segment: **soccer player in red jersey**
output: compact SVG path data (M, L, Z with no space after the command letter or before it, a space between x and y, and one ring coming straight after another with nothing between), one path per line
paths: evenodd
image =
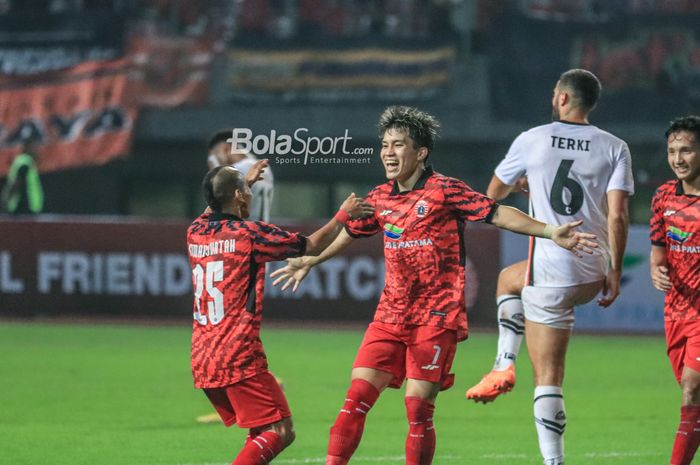
M687 465L691 463L700 442L700 116L686 116L673 121L666 132L668 162L677 179L667 182L658 188L653 198L651 206L653 215L650 222L651 251L650 270L653 285L659 290L666 293L664 313L667 352L676 378L682 389L681 417L670 460L671 465Z
M406 378L405 404L409 426L405 447L407 465L429 465L432 461L436 442L433 422L434 404L439 391L451 387L454 378L450 371L457 343L467 338L467 323L464 296L464 226L467 221L484 222L525 234L551 238L558 244L577 253L591 251L593 235L572 231L580 222L557 227L539 222L516 209L497 205L492 199L474 191L461 181L435 172L426 162L432 151L440 124L431 115L409 107L388 107L380 117L379 128L382 139L381 158L388 181L374 188L367 196L367 202L375 207L374 216L348 222L343 233L318 257L304 257L290 261L287 266L273 273L276 285L284 281L283 290L291 285L296 289L311 267L339 253L355 239L383 233L386 269L385 284L373 321L368 328L354 363L351 375L352 381L344 403L331 430L326 461L327 465L343 465L349 462L361 439L366 415L386 387L399 388Z
M265 262L308 254L317 255L335 239L346 220L373 212L371 207L353 194L344 201L334 219L308 237L286 231L265 222L244 220L248 215L252 195L250 185L256 180L267 162L259 161L246 177L230 166L220 166L209 171L203 181L204 194L210 210L197 218L188 229L187 242L194 287L194 316L191 361L195 387L203 390L227 426L235 424L250 431L246 444L234 460L233 465L265 465L294 440L291 415L283 392L268 368L267 361L259 335L262 308Z

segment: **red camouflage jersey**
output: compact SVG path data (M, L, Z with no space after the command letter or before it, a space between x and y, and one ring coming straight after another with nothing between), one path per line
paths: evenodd
M396 181L390 181L374 188L367 196L367 202L375 206L374 216L359 220L350 220L345 229L354 238L367 237L383 231L386 274L385 285L376 310L374 320L386 323L443 327L457 331L459 340L467 338L467 322L464 293L465 277L464 227L466 221L489 222L496 205L492 199L474 191L462 181L435 172L428 166L411 191L399 192Z
M192 339L191 366L196 388L212 388L230 385L265 371L267 367L267 361L259 336L264 288L265 262L303 255L306 249L306 238L300 234L287 232L273 225L258 221L245 221L233 215L223 214L203 214L194 221L188 229L187 238L189 260L193 275L194 301L194 318Z
M666 183L658 188L652 201L652 217L650 221L650 235L652 244L666 248L669 274L673 287L665 296L664 319L669 320L697 320L700 312L700 196L685 195L680 180L674 180Z

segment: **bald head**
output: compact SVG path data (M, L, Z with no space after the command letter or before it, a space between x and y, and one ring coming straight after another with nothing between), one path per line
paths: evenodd
M245 192L246 182L241 172L229 166L219 166L211 170L205 175L202 186L205 199L209 207L216 212L220 212L230 209L234 203L236 190Z

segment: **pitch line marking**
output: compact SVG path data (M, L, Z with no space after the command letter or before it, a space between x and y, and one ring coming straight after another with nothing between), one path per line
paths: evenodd
M312 458L291 458L287 459L283 458L278 458L274 459L273 463L278 464L306 464L325 463L325 457L314 457ZM355 463L370 462L403 462L405 459L405 455L398 455L396 456L374 457L354 457L353 460ZM448 455L436 455L435 459L453 460L462 459L462 456ZM177 464L180 465L230 465L230 461L225 463L195 463Z
M581 454L567 454L570 456L582 456L588 458L617 458L640 457L653 457L664 456L664 453L640 452L624 452L611 451L607 452L592 452ZM534 457L534 454L516 453L505 454L489 453L479 455L479 459L502 460L509 460L528 459ZM273 463L294 465L297 464L310 464L325 463L325 457L309 457L305 458L276 458ZM380 462L403 462L405 459L405 455L398 455L396 456L372 457L353 457L354 463ZM445 460L457 460L462 459L465 457L453 455L437 455L434 459ZM177 464L180 465L230 465L230 462L223 463L195 463Z

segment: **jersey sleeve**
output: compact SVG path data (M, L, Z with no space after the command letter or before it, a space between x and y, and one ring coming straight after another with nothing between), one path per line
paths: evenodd
M377 207L377 192L376 189L370 191L365 199L366 202L374 207L375 211L373 215L365 218L350 220L346 223L345 228L346 232L353 238L363 238L372 236L382 230L376 216L380 214Z
M623 143L622 147L614 161L614 165L613 172L608 183L607 192L614 190L620 190L625 191L632 195L634 194L634 184L632 170L632 161L629 149L626 143Z
M504 183L508 185L514 185L518 179L526 173L525 156L527 152L525 150L526 143L524 141L525 137L525 133L521 133L512 143L505 157L496 168L494 174Z
M650 220L650 238L653 245L665 247L666 243L665 238L665 232L664 209L665 191L662 186L655 193L651 204L652 216Z
M300 256L305 253L307 241L305 236L298 233L293 233L282 229L274 225L258 221L249 223L252 239L252 246L254 259L258 263L273 261L283 260L287 258Z
M446 178L443 188L444 197L446 206L457 216L465 221L478 222L489 222L495 210L496 204L494 200L481 193L475 191L462 181L454 178Z

